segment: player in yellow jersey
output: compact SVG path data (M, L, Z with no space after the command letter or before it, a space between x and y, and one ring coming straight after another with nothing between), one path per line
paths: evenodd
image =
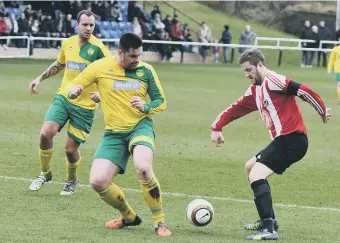
M336 80L337 82L337 90L338 100L338 104L340 104L340 46L337 46L333 48L330 55L327 70L328 68L328 74L331 74L333 70L334 71Z
M163 90L157 75L152 66L139 60L142 53L142 39L133 33L129 32L121 35L117 57L107 57L91 64L85 71L75 78L74 85L69 94L69 98L76 98L84 92L86 88L96 83L100 94L102 111L103 110L106 128L104 135L95 155L90 175L90 183L92 187L106 203L120 211L122 217L105 223L105 227L113 229L139 225L142 221L128 204L122 191L113 181L116 176L125 172L128 159L132 153L134 166L146 201L152 212L155 230L158 236L170 236L171 234L164 222L164 217L160 184L154 174L152 165L155 135L154 134L152 115L164 110L166 106Z
M57 60L42 74L29 84L29 89L32 94L37 94L37 86L44 80L55 75L61 71L65 70L61 86L50 107L46 114L40 134L40 148L39 153L41 173L32 183L29 188L32 191L40 190L44 183L50 181L52 178L50 163L53 151L53 138L64 126L68 121L68 136L65 147L67 168L66 180L60 195L72 195L78 182L76 170L80 163L81 157L78 149L81 143L84 143L90 131L93 122L96 103L100 102L100 97L95 84L87 87L81 96L72 100L68 98L68 93L70 82L91 63L106 56L110 56L109 50L102 42L92 35L95 25L95 20L94 15L91 11L83 10L77 16L77 22L78 34L67 39L63 43Z

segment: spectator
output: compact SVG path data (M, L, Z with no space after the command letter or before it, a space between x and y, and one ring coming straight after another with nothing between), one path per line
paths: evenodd
M137 19L142 20L145 22L147 22L147 19L144 13L141 8L137 6L137 2L135 1L130 1L128 5L128 22L132 22L134 17L137 17Z
M180 24L178 21L176 21L171 25L170 32L170 36L173 41L183 41L184 38L183 35Z
M141 20L139 21L142 31L142 38L145 40L152 40L152 34L151 32L143 20ZM144 41L143 46L143 50L148 51L150 48L150 43L145 43Z
M172 40L173 41L184 41L184 38L180 24L178 21L174 21L171 26L170 31L170 37ZM178 50L182 53L184 52L184 48L182 44L180 45L173 45L173 49L174 51Z
M73 35L74 35L75 31L74 33L74 27L73 29L71 21L72 19L72 15L70 14L68 14L66 19L65 22L65 26L66 36L67 38Z
M118 3L116 0L111 8L111 16L113 17L114 21L119 22L123 21L121 14L120 9L118 5Z
M66 36L66 25L63 15L64 14L60 11L58 14L58 15L55 21L54 22L55 28L55 32L57 33L56 37L60 37L65 38Z
M98 1L97 4L93 3L92 8L93 11L92 12L96 15L101 17L99 18L103 21L106 21L106 6L105 6L107 2L102 1Z
M151 11L151 16L152 20L155 20L157 13L160 17L161 19L161 12L158 5L154 5L153 8L152 13Z
M100 32L100 30L98 26L99 25L95 25L94 32L93 30L93 35L100 39L104 37L103 36Z
M8 17L8 14L6 8L2 8L4 9L0 9L0 15L2 15L4 17Z
M154 34L155 32L156 34L157 30L161 29L165 29L165 25L166 24L162 23L161 18L162 17L158 14L157 13L154 19L152 27L153 31Z
M40 27L39 26L39 21L36 19L34 19L30 26L31 30L30 32L31 32L34 37L37 37L39 32Z
M212 41L212 34L210 28L207 26L206 22L202 22L197 33L197 38L199 42L206 43L211 43ZM208 55L208 50L211 48L208 46L201 46L200 49L200 54L202 58L202 62L204 63L206 62L206 58Z
M316 41L313 43L307 43L307 48L318 48L319 46L319 39L318 28L315 24L313 27L312 25L311 31L309 34L309 36L305 36L309 38L308 39ZM308 68L312 68L313 60L314 62L315 51L307 51L306 56L307 54L307 60L306 67Z
M161 60L164 61L170 61L172 57L172 49L170 45L168 44L156 44L156 48L160 54L161 56ZM170 41L171 40L167 32L163 29L157 29L156 32L155 36L155 40L168 41Z
M19 29L18 27L18 23L14 14L12 14L14 13L10 14L7 25L8 23L9 35L12 36L17 36L18 34ZM11 41L13 41L14 44L15 42L15 46L18 47L19 47L19 45L18 40L14 39L14 40L9 40L8 45L11 46Z
M49 15L42 21L41 26L41 35L47 37L59 37L59 35L56 30L54 21L52 19L51 15ZM48 41L45 41L45 46L48 48L50 48L51 44L50 45L51 41L50 40L46 40ZM52 45L55 47L56 47L56 41L53 41Z
M114 19L113 14L111 8L112 10L112 6L110 2L109 1L105 1L105 20L108 21L114 21Z
M214 63L219 63L219 57L220 47L218 46L213 46L212 49L213 54L214 58L214 62L213 60ZM220 42L217 40L215 40L214 43L217 44Z
M225 25L224 28L224 32L223 30L222 35L220 41L220 42L224 44L230 44L232 39L232 35L229 30L229 25ZM225 65L226 64L229 62L228 59L228 51L229 47L225 46L227 47L223 47L224 61Z
M77 15L80 11L85 9L85 8L82 3L81 1L77 0L78 1L74 1L71 5L71 15L73 16L77 16Z
M141 26L137 18L138 17L134 17L132 21L131 30L133 32L137 35L142 38L143 36L143 34Z
M308 21L307 19L304 24L304 26L300 33L300 39L308 39L308 36L311 36L310 23L309 19ZM307 51L304 50L301 52L300 65L303 69L307 64ZM301 44L303 48L305 48L307 47L307 43L306 42L302 42Z
M22 13L21 12L20 17L17 22L18 22L18 27L19 35L21 36L25 36L29 35L30 31L28 20L26 18L24 13ZM27 40L23 39L21 41L20 47L25 47L26 45L26 41Z
M193 41L191 33L191 29L190 29L188 24L186 22L183 26L182 30L185 43L186 42L193 42ZM192 48L193 49L192 45L184 45L183 48L184 46L184 51L187 52L193 53L191 52L193 52Z
M165 15L167 16L163 19L162 23L163 22L165 26L165 31L169 33L170 33L171 23L171 16L169 15Z
M241 33L240 38L240 44L243 45L251 45L253 40L257 37L256 33L255 33L251 31L251 27L250 25L246 25L245 27L245 31ZM246 49L250 49L247 47L240 47L239 49L239 53L243 53Z
M325 26L325 22L320 20L318 29L319 39L322 40L330 40L330 33L329 29ZM320 61L322 55L322 65L325 69L326 68L327 56L327 52L325 51L318 51L317 56L318 54L317 60L317 64L318 68L320 65ZM323 49L327 49L329 45L327 44L322 44L321 48Z
M171 24L175 23L180 22L178 19L178 15L175 14L173 17L172 21L171 19Z
M335 34L335 41L339 41L340 39L340 29L338 29Z
M5 5L3 1L0 1L0 14L2 18L4 15L4 11L5 13L6 9Z
M8 31L8 26L5 18L7 18L0 15L0 37L8 36L9 30ZM7 48L7 40L5 39L0 39L0 49L2 49L2 48L6 50L7 50L8 46Z
M32 9L32 5L30 4L28 4L24 11L24 12L26 19L27 19L29 20L31 16L32 18L34 11Z
M187 33L185 37L184 35L184 40L187 42L193 42L191 31L192 30L188 28L187 31ZM191 45L187 45L185 48L184 46L185 50L186 51L192 53L194 53L193 48L193 46Z
M6 1L7 7L15 8L19 8L20 7L18 3L16 2L18 1Z

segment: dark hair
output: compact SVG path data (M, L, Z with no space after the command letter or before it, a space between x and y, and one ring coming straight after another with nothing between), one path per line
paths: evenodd
M92 16L95 17L94 13L92 11L88 10L84 10L80 11L77 15L77 21L79 24L81 16L84 15L88 16L88 17Z
M137 49L142 46L143 43L141 38L139 36L132 32L125 32L120 38L119 45L119 49L123 50L123 52L125 52L129 51L130 48Z
M228 31L229 29L229 25L224 25L225 30Z
M261 62L266 66L265 58L263 53L258 49L254 48L250 48L250 49L245 50L241 55L239 59L239 64L241 65L246 62L248 62L252 65L256 65L255 66L260 62Z

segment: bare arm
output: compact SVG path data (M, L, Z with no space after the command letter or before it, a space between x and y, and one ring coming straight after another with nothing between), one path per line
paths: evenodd
M29 90L31 94L37 94L37 90L36 92L38 86L42 80L46 79L55 75L65 68L65 65L62 64L57 61L56 61L50 65L44 72L29 84Z
M61 71L65 68L65 65L61 64L57 61L56 61L50 65L38 78L40 78L40 82L45 79L46 79L55 75Z

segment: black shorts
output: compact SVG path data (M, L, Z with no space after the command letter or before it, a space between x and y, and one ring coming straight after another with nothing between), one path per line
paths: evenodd
M276 138L264 149L256 155L256 162L259 162L265 165L276 173L281 174L294 163L302 159L306 153L308 148L308 139L306 135L301 133L295 133L297 132L286 135L283 135Z

